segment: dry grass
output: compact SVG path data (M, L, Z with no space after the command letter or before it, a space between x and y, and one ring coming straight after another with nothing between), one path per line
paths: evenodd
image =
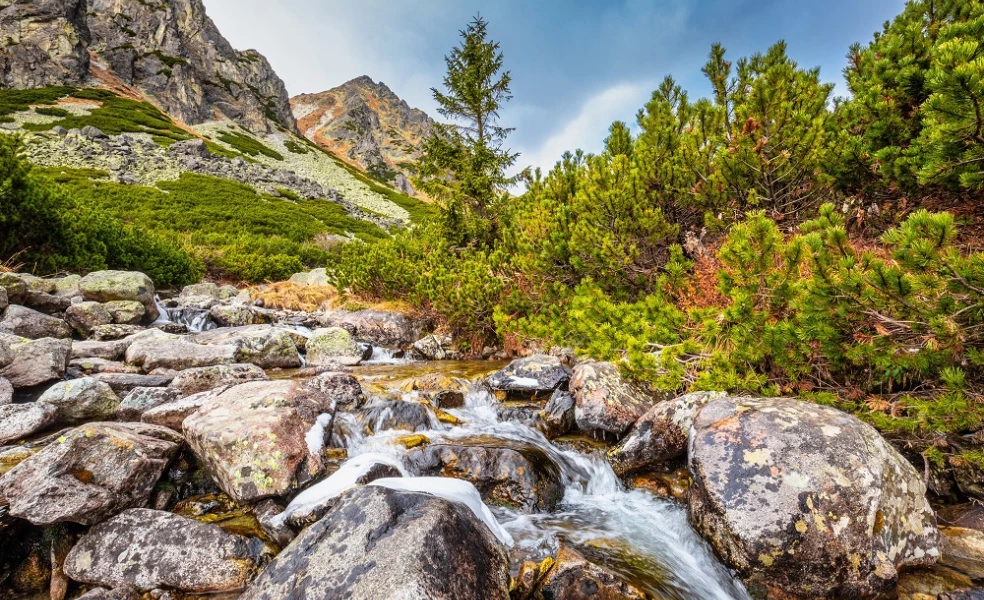
M0 273L19 273L25 264L17 262L18 257L23 252L19 252L0 262Z
M344 300L336 288L329 286L308 286L286 281L259 286L250 290L254 299L261 299L267 308L312 312L320 310L335 310L343 304Z

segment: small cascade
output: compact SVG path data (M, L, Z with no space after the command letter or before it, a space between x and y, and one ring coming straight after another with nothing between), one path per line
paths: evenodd
M175 308L165 309L170 321L185 325L189 331L194 333L212 330L217 328L217 325L211 318L208 310L190 307L183 307L181 308Z
M374 346L372 348L372 354L369 359L362 362L361 365L402 365L414 362L414 360L409 353L397 349L385 348Z

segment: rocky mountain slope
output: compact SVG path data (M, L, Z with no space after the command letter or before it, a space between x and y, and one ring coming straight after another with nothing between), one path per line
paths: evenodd
M414 192L407 179L408 172L406 165L417 158L416 147L431 131L433 120L421 110L412 108L381 82L377 83L367 76L362 76L330 90L313 94L304 94L291 98L291 105L300 130L307 138L346 161L358 166L374 176L391 182L400 190L410 194Z
M254 50L237 51L229 44L206 14L201 0L154 0L127 2L116 0L16 0L0 9L0 84L5 88L34 88L59 85L90 86L99 83L136 89L174 118L190 126L224 116L253 131L268 132L277 127L295 131L295 126L284 84L264 57Z

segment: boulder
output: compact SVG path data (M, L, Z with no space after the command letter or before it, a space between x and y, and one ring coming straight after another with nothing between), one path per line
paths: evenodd
M57 421L64 423L110 419L114 417L120 404L119 398L108 384L90 377L58 382L51 387L38 399L38 403L54 406L58 410Z
M589 361L580 363L574 369L570 385L570 390L576 402L575 416L578 428L585 432L600 432L621 436L647 411L652 407L655 401L651 394L623 378L617 366L611 363Z
M450 336L431 334L420 339L414 342L412 346L414 352L420 357L426 360L438 361L454 359L461 355L453 348L453 338Z
M0 337L0 368L3 368L9 365L13 362L14 358L10 345L11 340L16 343L22 340L14 336L10 336L10 340Z
M336 404L339 410L346 411L356 410L362 407L366 401L364 392L358 380L350 374L339 372L324 372L307 382L308 387L314 387L324 394L328 396L330 400Z
M138 423L92 423L75 428L21 463L0 480L0 494L9 502L11 515L25 519L38 526L70 521L88 526L98 523L128 508L144 506L167 464L177 452L181 444L181 437L171 429Z
M173 402L169 402L147 410L140 417L141 422L167 427L177 431L181 431L186 418L194 414L225 389L211 390L192 395Z
M127 373L100 373L92 375L94 378L109 384L112 389L120 396L124 396L134 389L140 387L164 387L169 385L175 376L171 375L146 375Z
M58 410L55 406L34 403L26 404L6 404L0 405L0 445L24 439L34 433L42 430L55 422Z
M617 475L624 475L631 471L654 466L685 456L691 428L697 412L711 401L727 396L722 392L698 392L685 395L656 404L637 421L621 443L608 452L608 458Z
M141 591L166 588L195 593L229 592L244 589L266 561L263 542L256 538L249 538L224 532L218 525L204 523L166 512L134 507L94 527L80 539L67 556L64 569L69 578L82 583L113 587L131 586Z
M318 268L309 272L293 274L288 281L303 286L317 286L321 287L330 285L327 275L327 270L324 268Z
M484 437L439 440L409 450L405 459L406 468L417 475L451 477L469 481L477 488L486 503L512 507L528 512L543 512L553 510L564 495L559 466L542 450L533 445L504 438L490 438Z
M298 351L297 340L290 330L266 325L254 325L254 326L223 328L196 334L191 337L197 343L208 345L230 345L236 347L236 361L242 363L250 363L264 369L283 368L298 368L302 366L302 361Z
M7 378L15 388L22 388L35 386L47 382L64 378L71 352L72 344L71 339L62 339L44 338L36 340L25 340L11 345L13 360L9 365L0 370L0 377Z
M941 528L941 547L942 557L939 564L953 568L976 580L984 579L984 533L976 530L952 527Z
M6 310L9 305L9 302L7 294L6 289L0 286L0 315Z
M556 357L544 355L535 355L529 357L517 359L501 370L488 377L487 383L493 390L527 396L542 395L549 394L558 389L566 389L571 376L571 370Z
M110 271L98 271L87 275L79 281L79 288L84 299L99 302L122 301L135 301L140 303L145 307L144 323L151 323L160 316L155 300L155 290L153 282L145 274L136 272Z
M696 418L690 444L691 488L689 510L691 522L729 566L737 570L753 589L769 590L775 596L814 597L872 597L894 589L900 568L933 564L940 555L940 536L921 475L870 426L834 408L786 399L725 398L708 403Z
M313 366L322 365L338 364L352 366L357 365L365 359L365 349L353 339L352 335L345 329L337 327L316 329L307 341L306 348L308 364Z
M0 272L0 288L4 288L9 304L23 304L27 296L28 287L26 282L19 274L4 272Z
M135 301L120 300L107 302L103 305L112 317L112 323L123 325L137 325L143 321L146 314L146 308L141 302Z
M434 411L424 403L409 401L376 399L357 411L356 418L370 431L376 433L389 430L402 430L412 432L428 430L439 428L440 424Z
M0 320L0 331L4 331L17 336L29 339L54 338L72 338L72 328L64 320L18 305L10 305Z
M143 414L148 411L159 406L175 402L179 399L178 391L172 388L156 387L138 387L129 392L119 405L116 414L117 419L121 421L140 421ZM180 430L180 426L176 429Z
M124 338L124 339L109 341L87 341L73 342L71 355L72 359L89 358L96 358L113 361L117 361L122 359L133 340L132 338Z
M96 341L110 341L123 339L146 330L142 326L136 325L125 325L113 324L94 327L91 332L90 339Z
M623 580L615 573L586 559L583 555L569 545L561 543L555 562L546 575L539 590L541 597L572 600L609 599L616 600L646 600L649 596L639 589Z
M544 434L549 440L566 434L573 430L575 425L575 401L572 395L568 392L556 389L540 414L540 426Z
M72 305L65 310L65 319L67 323L84 337L88 337L94 327L111 324L114 322L112 315L105 305L98 302L86 301Z
M92 375L102 373L120 373L141 374L141 368L133 366L120 361L113 361L97 358L81 358L71 360L67 372L70 377L77 377L85 375Z
M269 318L262 312L251 306L238 304L232 305L216 305L211 307L209 311L210 318L221 327L240 327L257 324L261 324L269 322Z
M0 377L0 406L12 404L14 389L11 383L6 379Z
M391 348L406 348L418 340L427 324L425 320L411 318L403 314L374 310L362 310L353 312L341 311L327 314L322 321L326 326L346 328L359 340L376 346Z
M251 364L234 364L195 368L179 372L169 386L177 391L180 396L187 396L220 387L253 381L269 380L269 378L261 368Z
M320 600L326 598L348 598L355 600L390 598L443 600L505 600L509 598L509 563L505 549L489 529L466 505L423 493L392 490L372 485L346 492L335 508L319 521L302 532L263 572L239 600L277 600L288 597L298 600Z
M183 430L189 445L202 462L221 489L239 503L249 503L290 492L319 474L324 466L321 455L324 444L324 427L328 422L318 417L332 413L333 403L330 397L315 386L291 380L247 382L225 390L183 421Z
M138 339L134 340L126 351L126 361L131 364L142 366L145 371L149 372L159 368L171 369L181 371L193 368L236 363L237 347L232 345L202 345L168 334L156 332L156 335L140 335Z
M89 591L78 597L78 600L140 600L140 594L136 589L130 586L124 586L110 590L102 588L97 588Z

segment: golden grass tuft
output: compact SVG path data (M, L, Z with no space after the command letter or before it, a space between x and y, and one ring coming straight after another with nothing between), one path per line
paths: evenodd
M335 310L343 304L343 298L334 286L308 286L286 281L259 286L250 290L253 298L262 300L265 307L275 309L314 312L320 310Z

